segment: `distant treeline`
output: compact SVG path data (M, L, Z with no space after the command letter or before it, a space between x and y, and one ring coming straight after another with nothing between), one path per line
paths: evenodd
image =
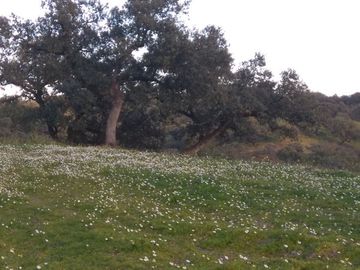
M341 147L347 153L351 152L350 160L359 161L360 119L360 93L347 97L327 97L321 94L311 92L294 70L287 70L281 73L281 79L277 82L266 66L264 57L259 53L236 68L221 29L212 25L200 30L188 29L181 20L188 9L189 1L169 0L150 1L128 0L123 7L109 8L95 0L47 0L42 2L45 14L34 21L24 20L17 17L0 17L0 82L2 86L14 85L20 88L21 95L3 98L0 110L1 126L0 136L6 137L16 133L19 137L46 131L53 139L77 144L92 145L104 144L156 150L170 149L190 153L197 153L216 145L228 145L235 142L252 144L279 141L288 138L300 145L288 144L277 152L277 158L288 160L300 160L310 150L309 144L305 147L299 137L306 136Z

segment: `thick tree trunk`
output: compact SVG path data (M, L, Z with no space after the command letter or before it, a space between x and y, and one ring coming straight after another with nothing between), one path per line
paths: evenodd
M108 116L106 126L105 141L105 145L114 146L117 144L116 135L117 126L120 116L124 101L124 94L120 89L120 87L118 83L114 80L113 80L110 91L112 100L111 108Z
M51 123L47 122L47 126L48 132L51 138L55 140L58 140L58 129L57 127L52 125Z
M46 109L46 104L43 98L41 90L37 90L38 94L36 95L35 96L35 100L38 104L40 108L40 113L42 118L45 120L47 127L48 132L51 138L55 140L58 140L58 129L49 119L50 116L47 114Z
M230 121L227 121L211 132L203 136L200 136L199 141L195 144L194 145L187 148L183 151L184 154L195 155L201 150L205 147L214 139L221 134L226 130L230 123Z

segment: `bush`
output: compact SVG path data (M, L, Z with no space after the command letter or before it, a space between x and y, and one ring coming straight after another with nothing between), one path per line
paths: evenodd
M11 129L13 124L11 118L7 117L3 117L5 118L0 118L0 137L4 137L11 136Z
M3 125L10 130L13 135L17 133L29 133L38 131L41 132L43 126L40 120L38 108L30 102L16 101L17 102L5 103L0 105L0 118L2 122L0 123L1 127L5 127Z
M294 143L287 146L280 150L277 154L278 158L283 161L290 162L297 162L301 161L304 157L304 150L302 146L298 143Z
M328 123L328 128L332 133L335 136L339 139L339 143L344 144L342 143L349 142L360 139L360 131L359 124L355 121L349 118L348 116L340 114L333 119Z
M36 144L47 144L54 143L47 134L46 127L39 117L39 112L38 108L35 104L30 101L14 101L10 102L3 102L0 106L0 143L13 144L33 143Z
M253 143L254 143L266 140L270 135L270 131L268 126L266 123L262 123L255 117L249 117L238 121L236 124L235 130L233 133L227 132L226 136L225 141L232 141L236 140L235 137L236 135L238 141Z
M327 143L315 145L310 148L310 153L306 157L305 161L314 165L319 165L325 167L340 169L347 169L351 170L360 171L360 150L348 145L339 145Z
M296 140L298 140L300 133L300 132L299 128L285 120L280 118L277 118L272 125L273 130L278 132L279 134L279 136L289 138Z

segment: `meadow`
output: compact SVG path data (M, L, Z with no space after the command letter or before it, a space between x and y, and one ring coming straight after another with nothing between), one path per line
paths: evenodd
M0 269L216 269L360 269L360 175L352 172L319 169L313 167L207 158L203 158L95 147L70 147L50 145L0 145Z

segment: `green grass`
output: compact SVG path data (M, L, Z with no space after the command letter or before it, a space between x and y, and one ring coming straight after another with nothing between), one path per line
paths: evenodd
M1 145L0 150L0 269L225 269L360 269L360 175L340 171L322 170L300 166L274 165L270 163L246 162L195 158L101 148L84 148L44 145L35 146L27 145L21 146Z

